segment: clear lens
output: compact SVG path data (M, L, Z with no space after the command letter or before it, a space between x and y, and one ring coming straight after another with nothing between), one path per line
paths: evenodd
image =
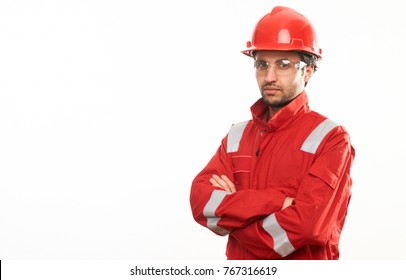
M282 59L274 62L270 65L271 64L267 61L263 60L258 60L254 61L254 67L255 67L257 71L267 71L271 68L274 70L277 75L286 74L292 74L296 71L301 69L307 65L305 62L301 61L297 62L293 62L287 59Z

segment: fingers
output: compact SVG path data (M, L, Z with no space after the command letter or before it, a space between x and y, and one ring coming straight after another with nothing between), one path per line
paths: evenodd
M281 210L282 210L288 207L293 204L294 198L292 197L286 197L285 199Z
M226 182L219 177L219 176L215 174L211 176L213 177L209 179L211 180L210 181L213 185L214 186L222 188L227 191L230 191L228 186Z
M209 180L212 185L218 187L222 188L226 191L232 193L236 192L236 188L232 181L227 177L228 176L222 175L220 178L218 175L214 174Z
M232 193L236 192L236 188L232 181L231 181L227 176L223 175L221 177L227 184L231 192Z
M209 180L212 185L214 186L224 188L218 183L217 182L214 178L210 178Z

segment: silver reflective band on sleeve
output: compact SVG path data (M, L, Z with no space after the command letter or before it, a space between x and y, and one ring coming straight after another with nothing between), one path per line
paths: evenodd
M274 243L274 251L283 257L284 257L290 254L295 251L295 249L288 238L286 231L280 226L276 219L275 214L271 214L263 220L263 227L266 232L270 234L273 239Z
M307 138L303 144L301 148L302 151L314 154L316 153L317 149L324 138L331 130L335 128L338 124L328 119L326 119L326 120L320 123L311 133Z
M223 236L228 234L230 232L218 226L217 225L221 218L217 217L215 213L218 207L221 203L226 195L231 194L227 192L219 190L214 190L211 195L211 196L209 200L205 206L203 211L203 215L207 218L207 227L214 232L218 234Z
M227 153L235 152L238 151L240 141L242 137L243 133L244 130L248 122L249 121L244 121L246 122L241 122L233 125L230 130L228 134L227 143Z

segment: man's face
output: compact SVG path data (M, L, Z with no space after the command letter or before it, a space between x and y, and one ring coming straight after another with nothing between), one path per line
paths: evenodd
M305 82L308 82L313 72L313 67L308 66L296 65L296 63L300 62L300 57L296 52L284 51L259 51L255 53L256 69L256 77L260 92L265 103L276 112L286 105L304 90Z

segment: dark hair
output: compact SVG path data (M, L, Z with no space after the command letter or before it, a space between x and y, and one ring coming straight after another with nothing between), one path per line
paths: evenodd
M299 55L302 61L306 63L306 64L314 67L314 71L315 73L318 68L317 63L317 58L314 54L302 52L298 52Z
M306 63L308 65L313 67L313 72L316 72L318 68L317 63L317 58L314 54L302 52L298 52L299 55L302 61ZM307 86L308 82L305 82L305 87Z

